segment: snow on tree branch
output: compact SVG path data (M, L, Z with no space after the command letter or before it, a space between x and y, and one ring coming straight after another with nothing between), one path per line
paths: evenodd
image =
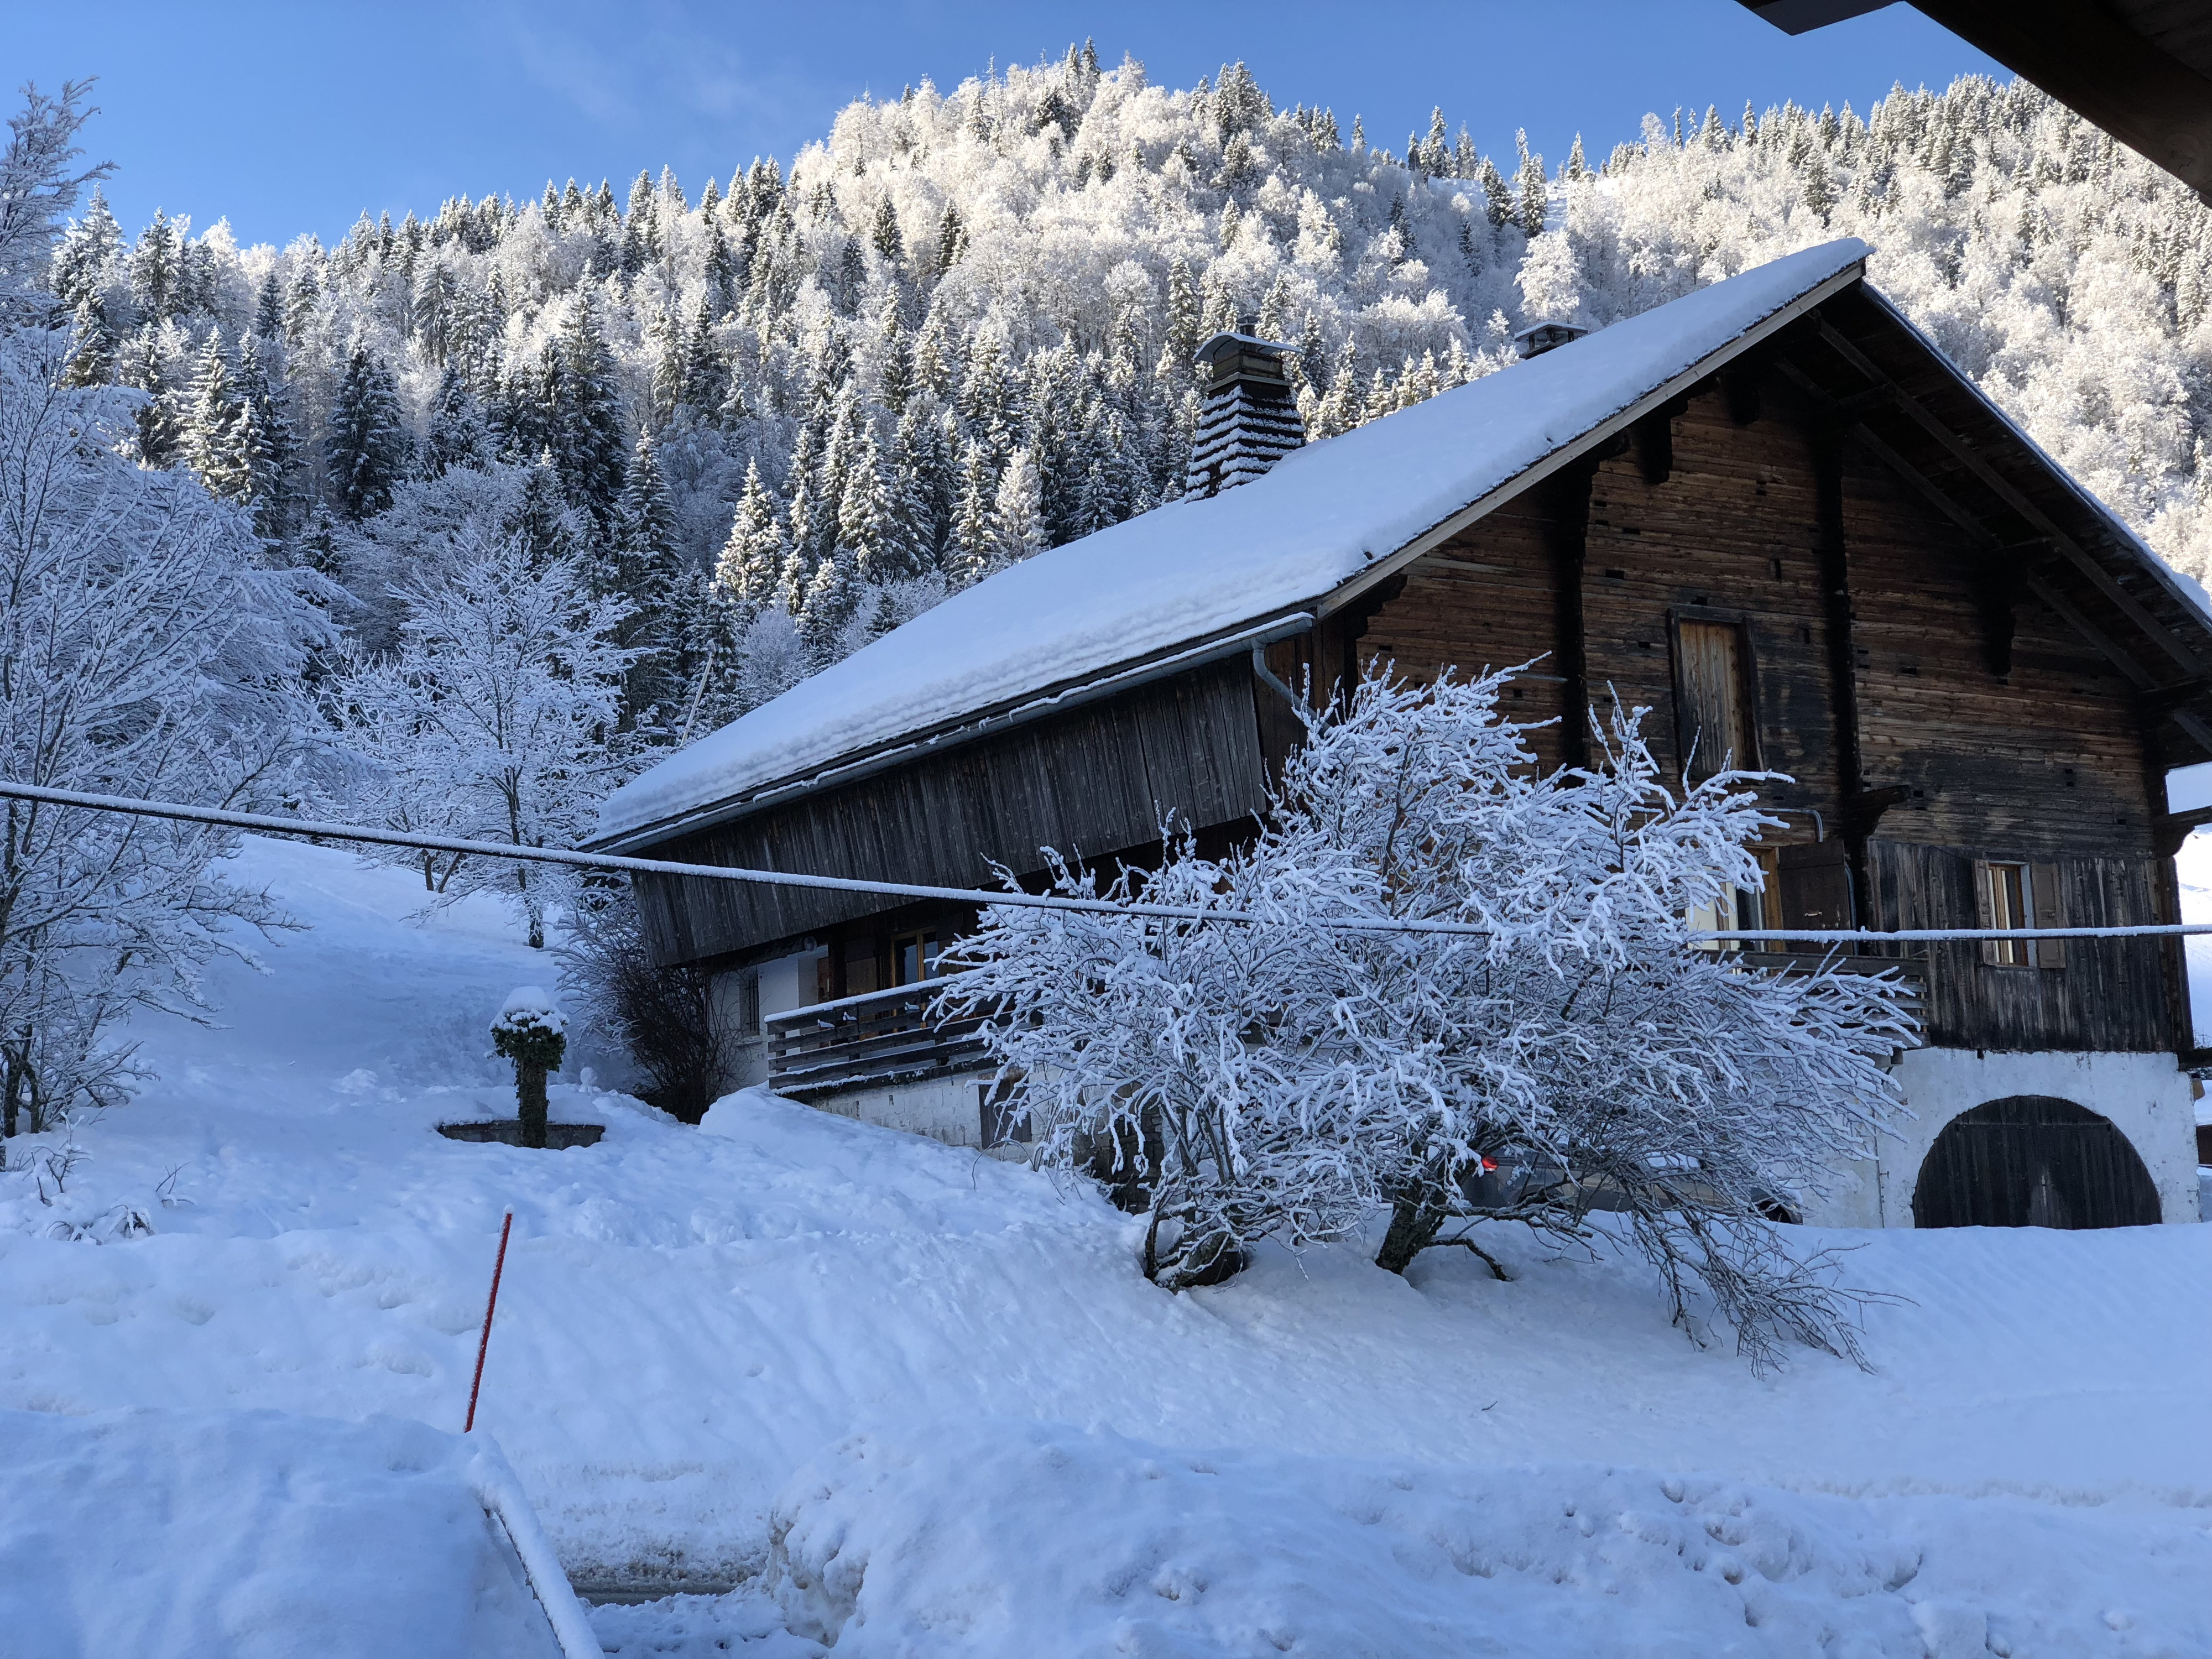
M1202 858L1187 831L1166 834L1158 870L1103 872L1055 860L1057 890L1239 911L1259 920L1240 927L994 908L958 958L975 969L939 997L943 1013L994 1012L985 1030L1014 1110L1029 1112L1040 1163L1087 1168L1150 1195L1146 1273L1171 1289L1224 1277L1262 1237L1300 1243L1349 1237L1381 1208L1391 1216L1379 1261L1397 1271L1472 1221L1498 1214L1583 1236L1595 1211L1624 1212L1626 1237L1661 1266L1684 1324L1717 1317L1762 1364L1785 1336L1850 1354L1852 1303L1818 1261L1800 1261L1764 1216L1826 1188L1845 1161L1863 1156L1899 1099L1885 1066L1915 1032L1895 978L1839 971L1769 974L1689 943L1686 913L1761 882L1748 842L1783 826L1760 813L1745 774L1724 773L1682 793L1671 787L1642 737L1642 709L1598 722L1599 766L1539 776L1524 732L1498 712L1510 672L1417 686L1375 668L1341 708L1309 714L1256 839L1219 860ZM1473 922L1486 937L1355 933L1331 923L1389 917Z
M636 761L635 737L618 729L624 676L642 653L617 645L615 635L631 610L624 599L593 597L580 561L543 558L520 535L486 540L473 527L459 532L451 573L397 592L407 612L398 649L388 658L356 660L331 683L327 702L349 746L368 763L365 806L387 826L524 846L573 846L591 827L598 802ZM366 855L420 868L435 904L481 890L496 892L514 906L540 946L556 880L543 867L489 865L454 856L396 851Z

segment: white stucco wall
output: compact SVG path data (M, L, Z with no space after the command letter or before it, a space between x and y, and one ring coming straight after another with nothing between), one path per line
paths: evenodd
M982 1133L981 1088L988 1083L992 1073L970 1072L911 1083L844 1091L824 1097L816 1103L823 1109L891 1128L926 1135L951 1146L980 1148ZM1017 1158L1027 1156L1027 1146L1018 1145L1011 1148L994 1149L994 1155Z
M718 974L712 981L712 1017L731 1045L734 1072L726 1086L736 1088L757 1085L768 1080L768 1060L762 1023L769 1016L817 1000L817 962L827 952L818 948L744 969ZM757 980L757 1019L751 1019L744 988L748 975Z
M1899 1123L1897 1135L1884 1138L1878 1158L1847 1170L1829 1199L1808 1204L1807 1219L1822 1224L1849 1226L1911 1226L1913 1194L1923 1163L1940 1132L1954 1117L1974 1107L2010 1096L2035 1095L2063 1098L2106 1117L2123 1133L2141 1157L2158 1192L2163 1219L2169 1224L2200 1220L2194 1137L2195 1103L2191 1079L2170 1054L2043 1052L2013 1053L1929 1047L1905 1052L1895 1073L1913 1116Z

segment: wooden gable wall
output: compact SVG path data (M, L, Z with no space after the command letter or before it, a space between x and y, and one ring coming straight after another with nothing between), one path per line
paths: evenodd
M1507 708L1519 718L1561 717L1534 744L1545 767L1585 757L1566 723L1589 702L1649 706L1646 732L1663 763L1680 770L1674 627L1683 618L1740 623L1754 669L1760 764L1794 780L1761 791L1790 826L1778 841L1838 837L1849 848L1861 921L1881 927L1978 926L1972 876L1977 858L2052 860L2061 873L2067 922L2100 926L2175 919L2171 865L2153 845L2158 772L2133 690L2063 620L2014 590L1954 526L1869 456L1825 428L1788 386L1772 377L1708 385L1595 460L1536 488L1410 566L1396 589L1329 636L1277 648L1282 666L1391 661L1417 677L1448 662L1468 672L1539 658ZM2185 1041L2171 948L2154 940L2070 945L2063 971L1985 965L1973 946L1937 948L1929 964L1929 1040L2005 1048L2164 1049Z

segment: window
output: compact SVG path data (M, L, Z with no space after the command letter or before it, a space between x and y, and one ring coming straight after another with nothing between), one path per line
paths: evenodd
M1778 890L1778 853L1776 848L1754 847L1752 850L1760 869L1764 883L1760 890L1738 889L1712 903L1692 907L1687 914L1688 925L1692 930L1765 931L1782 925L1776 901ZM1708 940L1703 948L1721 951L1770 951L1785 948L1776 941Z
M1978 860L1976 868L1978 926L1990 929L2055 928L2064 926L2061 882L2057 866L2022 860ZM1983 940L1981 951L1983 963L2001 967L2061 969L2064 963L2064 941Z
M1731 767L1754 770L1759 763L1752 714L1753 702L1747 649L1740 623L1683 618L1676 622L1675 653L1679 731L1686 776L1695 782Z
M1981 926L1996 930L2028 927L2028 900L2033 885L2027 864L1991 860L1982 863ZM1983 961L1995 966L2030 966L2029 942L2018 940L1989 940L1983 943Z
M896 936L892 942L891 963L892 982L895 986L915 983L939 975L939 957L941 949L939 933L932 929Z

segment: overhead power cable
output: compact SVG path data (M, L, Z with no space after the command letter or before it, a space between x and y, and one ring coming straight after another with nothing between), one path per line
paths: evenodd
M398 847L416 850L602 870L915 898L933 898L984 907L992 905L1194 921L1249 924L1264 920L1249 913L1001 890L957 888L719 866L435 836L412 832L52 788L0 780L0 797L72 808L208 824L283 836ZM1693 930L1685 936L1692 944L1769 942L1822 945L2122 939L2212 935L2212 924L2146 924L2128 926L2012 929L1820 930ZM1435 921L1334 919L1319 924L1341 931L1487 937L1491 930L1471 924Z
M1243 913L1200 908L909 884L657 860L428 836L423 834L52 788L0 780L0 797L67 807L199 823L320 840L347 841L425 851L574 867L913 898L932 898L980 906L1000 906L1207 922L1252 923L1262 919ZM1342 919L1325 924L1341 931L1487 937L1490 930L1470 924L1436 921Z

